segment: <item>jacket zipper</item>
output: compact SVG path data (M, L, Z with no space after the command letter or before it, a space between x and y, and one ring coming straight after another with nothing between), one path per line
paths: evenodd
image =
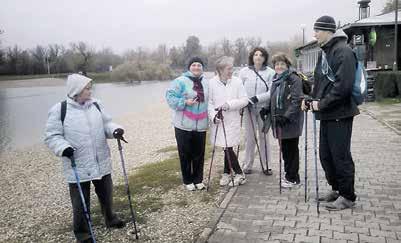
M96 162L98 167L98 171L100 172L99 162L98 159L96 145L93 140L92 127L92 125L89 118L88 112L90 111L90 107L87 107L85 110L85 114L87 121L89 129L89 133L91 138L90 138L94 153L94 158Z

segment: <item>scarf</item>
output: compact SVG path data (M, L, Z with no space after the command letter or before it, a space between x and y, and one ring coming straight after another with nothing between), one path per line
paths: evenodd
M286 82L287 77L291 74L290 70L286 70L281 74L276 74L274 78L273 83L275 86L279 86L275 89L278 90L278 94L276 97L276 108L281 110L284 106L284 94L285 90Z
M193 89L197 94L198 100L199 102L203 102L205 101L204 92L203 86L201 82L203 78L204 77L190 77L192 76L188 77L193 81Z

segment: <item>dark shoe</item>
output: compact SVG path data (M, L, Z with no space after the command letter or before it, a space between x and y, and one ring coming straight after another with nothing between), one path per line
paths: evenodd
M355 206L355 202L352 202L352 201L345 198L341 196L339 196L335 201L325 206L327 210L332 211L338 211L354 207Z
M81 240L77 240L76 243L92 243L92 241L93 243L92 238L88 238L90 239Z
M268 176L273 175L273 173L271 169L265 169L263 172L264 174Z
M125 226L125 222L124 222L121 220L116 216L110 221L107 221L106 223L106 227L109 228L123 228Z
M318 200L324 202L332 202L336 201L339 196L339 193L336 191L331 191L329 192L325 195L321 197L320 196Z

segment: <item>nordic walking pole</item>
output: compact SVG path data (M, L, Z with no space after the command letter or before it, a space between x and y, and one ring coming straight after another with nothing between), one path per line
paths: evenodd
M265 154L266 164L266 168L268 175L272 175L273 174L271 169L269 169L268 160L267 144L267 133L268 132L264 133L264 138ZM267 117L266 118L267 120Z
M214 158L216 146L216 142L218 130L219 125L217 122L216 127L214 139L212 154L210 165L208 177L207 188L206 186L206 191L208 191L210 186L210 181L212 166Z
M225 142L225 153L226 153L229 166L231 178L232 184L234 187L234 180L233 169L229 152L228 151L228 146L226 132L224 122L224 118L222 114L222 109L220 109L217 111L221 113L220 114L222 126Z
M308 114L306 109L304 113L305 115L305 130L304 134L305 140L304 147L305 145L305 152L304 156L305 160L305 188L305 192L304 199L306 204L307 200L307 186L308 188L307 179L307 130Z
M280 195L282 192L282 186L281 182L282 178L282 150L281 131L282 133L281 128L278 127L276 123L276 129L277 135L279 146L279 187Z
M319 190L318 175L317 158L317 137L316 120L316 116L313 112L313 124L314 140L313 138L314 144L314 155L315 171L315 175L316 193L317 209L317 213L320 214L319 205L320 207L319 196Z
M78 189L83 207L84 214L87 221L88 227L91 235L92 241L94 243L96 243L96 241L93 229L92 224L91 218L89 212L87 208L86 203L81 186L79 176L76 167L75 159L73 155L70 159L71 161L71 166L73 170L76 180Z
M125 163L122 151L121 139L123 142L128 143L122 136L120 140L120 138L117 138L118 148L120 155L123 172L125 181L127 195L129 203L130 210L132 221L134 225L135 237L137 240L139 239L138 234L138 230L137 230L135 214L133 209L131 195L129 187L128 179L125 167Z
M240 129L242 129L243 119L243 114L244 110L242 108L240 111L241 120L240 118ZM236 155L238 159L239 157L240 144L238 144L237 148L237 152Z
M252 114L250 106L248 104L247 109L248 107L249 116L253 132L256 145L259 157L259 159L262 171L265 175L269 175L268 171L264 169L264 168L260 151L260 147L259 146L255 129L255 126L253 122Z

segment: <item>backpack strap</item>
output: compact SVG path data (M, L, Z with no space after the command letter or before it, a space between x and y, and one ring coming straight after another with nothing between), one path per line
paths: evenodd
M94 106L95 105L99 112L101 112L101 110L99 104L97 102L93 102Z
M67 101L65 100L61 102L61 112L60 119L62 123L63 126L65 118L66 117L67 105ZM98 110L100 113L101 111L99 104L97 102L93 102L93 103Z
M266 82L262 77L255 69L254 67L252 68L251 68L260 79L262 80L266 87L266 92L270 91L269 90L268 86Z
M67 101L65 100L61 102L61 112L60 119L62 123L63 126L65 118L66 115Z

